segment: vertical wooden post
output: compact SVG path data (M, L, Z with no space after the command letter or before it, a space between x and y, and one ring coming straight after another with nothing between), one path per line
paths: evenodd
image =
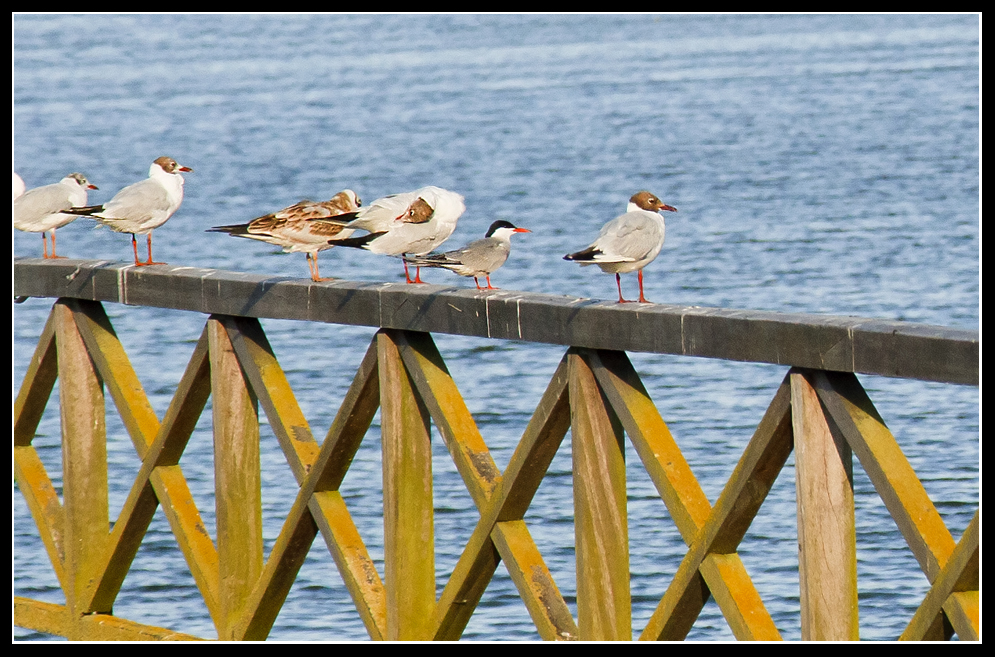
M233 640L241 638L231 635L242 607L262 571L263 557L258 411L257 399L247 387L223 321L212 317L208 322L213 410L218 562L219 566L219 640Z
M431 636L436 597L434 554L434 524L430 429L430 416L426 407L416 396L391 331L381 331L378 335L378 352L381 404L384 523L384 544L387 640L429 640Z
M581 640L632 640L632 630L624 446L624 436L621 424L605 400L587 362L580 353L571 353L569 359L569 378L574 486L578 628Z
M852 451L841 435L834 437L814 389L804 373L794 370L790 373L796 481L802 640L859 640L854 505L852 482Z
M70 616L67 628L74 628L81 615L96 611L109 613L111 609L91 609L84 606L87 588L95 582L100 573L102 557L109 543L108 483L105 419L105 402L102 379L96 371L75 323L72 309L60 301L55 305L59 387L62 436L65 563L67 589L66 600Z

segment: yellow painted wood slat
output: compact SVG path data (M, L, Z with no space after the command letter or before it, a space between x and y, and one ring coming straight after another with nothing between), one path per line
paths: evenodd
M217 547L219 568L221 623L217 625L219 638L225 640L238 639L234 632L245 601L263 569L263 544L261 504L261 484L258 413L256 400L246 384L237 358L222 322L212 317L208 322L208 337L210 352L213 420L214 424L214 453L217 518Z
M14 417L13 438L15 447L30 445L52 392L58 373L57 353L55 334L55 308L48 316L35 350L29 363L14 403Z
M178 462L210 395L210 370L207 326L205 325L157 434L156 441L162 440L162 449L156 460L157 464L150 476L150 481L196 584L216 625L220 621L218 555L214 544L202 520Z
M99 305L84 305L73 314L95 365L115 398L117 407L123 416L130 416L129 431L143 464L110 537L107 551L103 557L99 577L92 580L84 601L97 608L111 608L161 498L166 502L164 509L209 608L216 614L217 575L204 575L216 569L217 558L192 499L181 500L178 505L193 510L182 514L173 513L177 501L172 500L157 468L177 464L210 394L210 388L206 333L202 334L161 426L145 398L141 385L107 319ZM169 490L189 492L184 485L178 486L174 483ZM201 549L194 549L183 537L191 539ZM151 430L153 443L145 444Z
M96 614L85 616L72 620L66 606L19 597L14 597L14 613L15 625L37 631L77 640L96 641L195 641L202 640L197 637L167 629L137 623L106 614Z
M102 381L94 368L83 341L77 330L72 311L66 304L58 303L53 309L56 319L63 463L63 494L65 517L65 565L69 587L65 591L67 604L74 615L110 611L110 609L95 609L86 604L86 592L91 582L101 575L101 562L109 541L108 485L104 397Z
M254 318L218 317L219 321L225 326L242 368L246 379L266 414L270 424L286 456L297 483L301 483L317 457L319 446L268 341L258 320Z
M821 401L853 449L931 583L953 551L955 543L950 533L898 444L853 374L817 372L812 379Z
M97 370L100 374L140 458L144 458L146 451L155 438L160 423L135 372L100 303L73 299L66 302L72 310L77 327Z
M569 384L573 465L574 509L574 530L576 550L578 627L581 640L632 640L632 630L624 444L624 435L621 423L604 397L586 360L590 352L580 349L569 357Z
M337 565L338 569L371 638L381 641L386 635L386 592L380 576L358 532L338 489L379 407L379 370L377 352L377 337L373 338L350 387L322 444L317 461L302 491L304 496L313 479L313 492L309 497L309 508Z
M890 432L854 374L821 371L814 374L813 381L821 402L857 456L931 584L946 564L956 545L952 537L894 436ZM962 619L961 629L969 633L970 619L977 615L971 595L955 594L948 597L944 607L948 619Z
M491 535L498 550L503 556L511 578L517 587L541 638L548 641L579 640L579 631L565 602L523 521L497 522Z
M753 592L743 595L738 592L754 588L733 554L781 470L792 448L788 381L784 380L744 452L705 524L691 543L689 549L663 598L649 621L640 638L652 640L678 640L684 638L708 597L704 576L715 571L716 582L725 581L720 575L735 577L716 600L738 638L773 640L780 637L765 609L757 606L760 597ZM712 554L723 555L706 568L701 567ZM735 606L725 604L730 599L738 600Z
M394 331L381 331L377 333L380 386L384 517L384 539L385 585L387 600L387 640L425 640L430 638L435 607L434 524L432 466L432 451L430 439L430 416L423 402L416 394L399 353Z
M408 332L392 332L408 372L421 398L426 405L434 422L449 450L455 464L478 509L490 498L501 477L500 473L464 401L430 335L426 333Z
M371 381L376 381L376 351L372 343L326 439L312 462L297 462L299 452L284 444L287 460L296 462L295 471L305 473L300 489L268 558L262 573L249 596L233 635L243 639L262 640L267 636L275 620L318 531L318 527L309 507L319 484L339 481L367 430L378 405ZM261 327L250 323L248 327L255 335L241 329L236 338L228 328L247 379L253 382L253 389L268 397L273 415L287 410L297 427L306 426L292 393L261 332ZM247 334L252 335L253 348L245 345ZM303 450L301 458L311 458L311 450ZM246 360L250 349L256 350L251 361ZM282 443L291 441L288 435ZM270 395L275 390L279 395ZM270 420L274 424L281 420Z
M621 352L599 351L589 356L589 361L599 385L613 408L668 508L686 542L690 545L707 520L711 507L686 461L625 353ZM781 637L738 555L733 553L752 520L752 515L739 515L740 525L730 522L724 534L716 537L716 549L729 554L710 554L705 557L700 569L708 585L698 577L688 581L689 589L686 596L679 596L684 602L670 612L676 615L667 624L666 636L683 638L690 629L711 593L716 599L736 637L742 640L777 640ZM770 405L758 428L757 433L790 432L787 387L783 388ZM759 507L763 496L749 503ZM653 632L644 633L644 638L650 638Z
M60 585L66 591L69 584L66 580L64 544L63 540L65 521L64 510L45 468L33 446L15 446L13 452L15 481L25 500L34 520L41 539Z
M948 598L957 593L968 593L962 599L951 604L951 623L961 640L979 641L979 619L976 602L979 585L979 550L980 510L974 516L947 562L933 583L928 593L899 639L916 641L928 639L930 629L936 621L936 617L943 614ZM974 613L964 614L962 610L970 610ZM970 599L973 592L974 601Z
M711 506L672 435L624 352L598 351L589 357L592 369L601 387L621 422L643 464L655 485L685 542L690 544L705 523L711 512Z
M148 402L143 389L120 343L100 305L92 302L79 302L74 309L74 319L95 366L113 397L143 464L110 537L107 551L103 557L99 577L92 580L82 603L95 608L111 608L158 505L153 474L155 468L162 465L176 465L202 411L210 391L208 361L195 352L161 425ZM197 347L206 353L206 339ZM206 599L210 605L212 596L208 595Z
M835 437L806 371L793 369L789 374L792 400L792 420L795 456L801 620L802 640L831 641L859 641L856 536L852 475L852 451L842 436Z
M499 556L491 536L498 521L518 521L523 518L543 478L569 427L569 409L567 359L565 355L552 377L490 501L480 510L481 516L438 600L434 637L438 640L458 640L498 566ZM525 548L520 559L516 553L521 540L507 543L507 551L502 556L508 563L509 572L516 568L516 562L535 563L538 550L533 546ZM530 599L525 602L528 608L539 608L552 603L534 602ZM532 588L518 590L523 597L535 595ZM553 589L547 587L542 590L547 593Z
M309 508L320 529L370 637L374 640L383 640L387 638L387 595L385 587L339 491L325 491L312 494Z

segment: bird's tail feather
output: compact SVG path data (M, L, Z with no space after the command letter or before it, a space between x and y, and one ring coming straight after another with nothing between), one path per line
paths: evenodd
M329 240L329 243L335 246L344 246L356 248L368 248L369 243L380 236L386 234L387 231L371 233L358 237L352 237L345 239L337 239Z
M602 252L598 249L594 247L589 247L581 251L565 255L562 259L573 261L594 261Z
M81 216L89 216L101 212L105 209L103 205L96 205L94 206L81 206L73 207L60 211L64 214L69 214Z

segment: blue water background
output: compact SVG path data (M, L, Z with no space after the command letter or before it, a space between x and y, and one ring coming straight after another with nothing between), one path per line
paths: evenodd
M154 236L156 259L179 265L305 278L305 256L203 230L216 225L244 222L298 201L352 188L366 201L433 183L465 195L467 210L447 247L478 238L499 217L534 231L515 237L511 259L492 279L501 288L613 300L614 277L561 260L562 254L585 247L636 190L649 189L674 206L662 254L645 271L647 297L660 303L877 317L972 329L980 328L979 17L972 15L797 16L229 15L13 16L13 166L30 187L53 183L71 171L83 171L97 185L92 204L144 177L153 158L168 154L189 167L184 205ZM783 367L647 354L629 355L711 501L715 501L787 369ZM980 476L979 388L860 376L956 539L978 507ZM500 467L504 468L564 349L559 347L436 335L436 341ZM859 464L856 473L861 638L897 638L929 585ZM264 327L316 436L324 436L374 330L368 328L263 320ZM208 637L217 635L164 517L158 512L113 609L121 617ZM739 551L782 636L800 639L793 459L789 461ZM107 304L105 308L161 418L207 318L197 314ZM633 619L637 636L664 593L686 549L631 447L628 460ZM281 640L367 639L367 634L319 535L270 635ZM560 588L576 612L569 434L525 519ZM436 441L436 561L440 592L478 516L443 447ZM383 558L378 417L342 487L373 558ZM20 493L13 486L13 593L60 603L64 600ZM538 635L502 564L463 637L478 640L534 640ZM266 550L276 537L297 488L268 426L262 429ZM58 231L60 255L130 262L129 238L82 220ZM215 525L209 405L181 463L209 529ZM336 249L321 254L322 275L365 281L403 281L400 262L360 251ZM107 415L112 517L117 515L140 464L113 407ZM52 302L34 298L13 308L13 385L16 393ZM57 389L34 441L57 487L61 486ZM706 641L733 638L719 609L710 601L688 638ZM14 231L13 255L38 257L39 236ZM433 284L465 287L473 283L441 270L422 273ZM637 294L634 274L622 280L628 298ZM14 638L47 638L15 627Z

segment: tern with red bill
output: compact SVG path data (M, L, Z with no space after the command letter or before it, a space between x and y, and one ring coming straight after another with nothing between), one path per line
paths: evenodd
M116 232L131 233L136 266L163 264L152 260L152 231L165 223L178 209L183 199L184 180L179 172L193 172L190 168L178 164L173 158L163 156L155 160L149 169L149 178L124 188L105 204L82 208L73 208L72 213L91 217ZM147 235L148 261L140 262L138 256L136 234Z
M377 200L355 213L353 218L343 225L348 228L370 231L368 235L341 240L335 244L362 248L375 253L393 256L421 256L429 253L449 238L465 208L463 196L431 185L415 191L388 196ZM414 280L410 278L407 262L404 262L407 283L422 283L419 270Z
M515 233L526 233L531 231L517 227L505 220L499 220L492 223L484 238L472 242L463 248L435 255L419 256L404 256L405 261L420 267L433 267L444 268L466 277L473 277L478 290L485 289L496 289L491 284L489 276L506 262L511 248L510 237ZM477 279L482 276L486 277L487 287L482 289Z
M19 230L29 232L41 232L43 239L43 258L59 258L56 254L56 229L76 220L79 215L66 213L71 208L87 205L87 189L99 189L80 173L71 173L57 183L31 189L16 197L14 201L13 226ZM46 231L51 231L52 255L48 255Z
M584 250L566 255L563 259L577 262L583 266L597 265L605 272L615 274L619 295L619 303L630 302L622 296L620 277L621 273L637 271L640 291L639 302L650 303L644 296L642 269L656 258L663 246L665 235L665 222L659 211L677 212L676 208L663 203L659 198L647 191L641 191L631 196L626 212L605 224L596 240Z
M283 252L305 252L312 280L318 282L332 279L319 277L317 252L334 247L336 240L349 238L355 230L347 228L340 222L328 221L333 218L358 211L361 206L361 201L353 190L345 189L323 203L305 200L276 212L257 218L248 223L210 228L207 232L223 232L233 236L257 240L283 247Z

